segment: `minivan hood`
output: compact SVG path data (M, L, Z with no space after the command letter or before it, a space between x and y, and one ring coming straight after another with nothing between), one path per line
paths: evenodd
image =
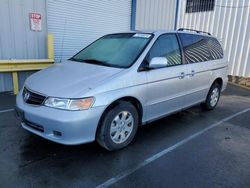
M118 73L124 69L108 67L97 65L90 64L71 61L65 61L67 62L55 64L50 67L33 74L25 81L25 86L31 90L48 96L68 98L75 98L82 97L84 93L94 88L101 82Z

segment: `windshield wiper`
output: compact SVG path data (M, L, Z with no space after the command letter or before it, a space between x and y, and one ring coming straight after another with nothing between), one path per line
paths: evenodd
M72 57L67 60L76 61L81 61L79 62L83 61L81 59L77 59L73 57Z
M94 64L103 65L107 65L107 63L103 61L101 61L94 59L80 59L73 57L72 56L69 60L80 62L84 62Z
M94 64L104 66L112 67L121 68L125 68L117 65L113 65L106 62L94 59L80 59L72 57L68 60L80 62L85 62L90 64Z
M84 62L94 64L100 65L107 66L111 67L111 65L106 62L94 59L82 59L81 62Z

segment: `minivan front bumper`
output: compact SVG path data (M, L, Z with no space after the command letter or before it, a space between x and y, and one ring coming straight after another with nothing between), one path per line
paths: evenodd
M46 139L62 144L69 145L73 145L91 142L95 140L96 132L100 117L105 109L105 106L98 107L94 107L87 110L79 111L71 111L56 109L44 106L36 106L25 103L22 96L21 92L17 95L16 102L16 110L18 115L21 120L21 124L23 128L29 131Z

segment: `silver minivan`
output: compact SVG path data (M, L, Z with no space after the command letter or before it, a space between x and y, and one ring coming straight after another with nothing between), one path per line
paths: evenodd
M150 32L136 31L124 33L108 34L98 39L65 62L56 64L46 69L39 71L28 78L16 99L16 111L21 120L21 124L24 129L49 140L66 145L73 145L91 142L96 140L99 144L108 150L114 150L126 147L133 139L139 126L194 105L201 104L204 109L209 110L214 109L219 101L220 93L226 88L228 63L224 57L222 48L218 40L207 33L199 31L190 31L181 29L177 31L158 31Z

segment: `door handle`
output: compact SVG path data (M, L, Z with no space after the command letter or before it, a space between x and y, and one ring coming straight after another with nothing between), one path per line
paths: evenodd
M194 76L195 75L195 71L193 70L192 69L190 76Z
M183 79L185 77L185 73L183 72L181 72L179 78L179 79Z

